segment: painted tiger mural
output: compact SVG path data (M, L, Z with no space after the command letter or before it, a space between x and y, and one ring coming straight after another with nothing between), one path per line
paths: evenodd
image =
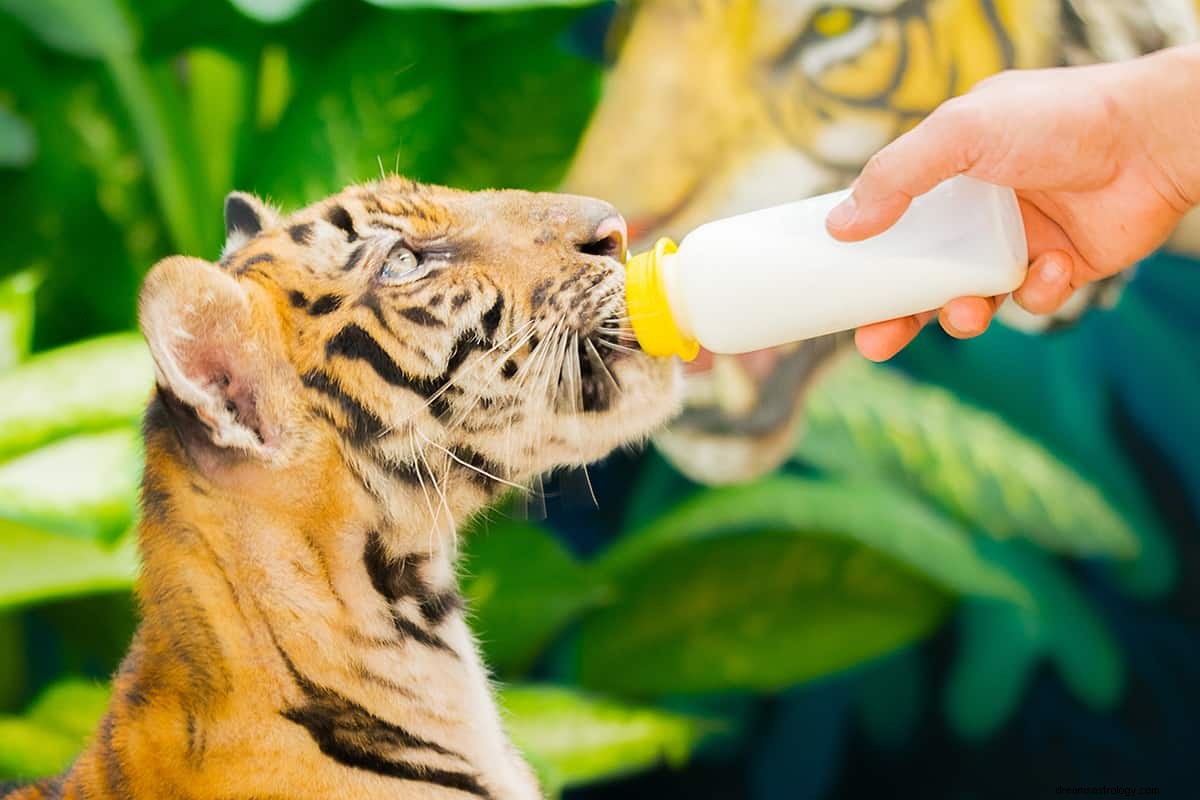
M563 190L604 197L623 209L635 248L647 248L658 236L680 237L705 221L845 187L873 152L912 126L943 101L998 71L1119 60L1199 37L1197 0L848 0L639 0L620 4L608 37L613 63L602 98L563 185ZM851 336L837 335L747 356L704 359L688 374L684 414L655 439L663 453L692 478L711 483L740 482L774 468L790 454L801 421L804 393L832 358L850 348ZM1034 332L1068 323L1090 306L1111 303L1132 272L1081 290L1054 318L1032 317L1010 302L1001 307L1000 320ZM1200 254L1200 226L1193 220L1175 238L1173 245Z
M455 585L456 523L535 473L597 459L618 445L646 437L677 405L677 367L642 353L628 334L623 299L625 224L609 204L587 198L511 191L468 193L392 179L354 187L285 218L249 195L234 193L225 203L229 242L219 265L188 257L166 258L148 273L139 301L139 320L155 364L157 387L144 417L145 461L139 543L144 564L137 590L143 621L114 681L112 703L89 747L64 775L15 791L11 799L215 798L540 798L533 774L506 739Z

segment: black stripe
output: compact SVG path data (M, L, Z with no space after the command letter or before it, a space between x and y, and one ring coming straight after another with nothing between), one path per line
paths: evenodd
M421 554L409 553L396 557L389 555L379 531L371 531L367 536L363 559L371 584L380 595L391 604L405 597L415 599L423 617L428 624L436 625L442 622L448 615L462 607L462 598L452 589L433 591L422 578L421 569L427 559Z
M333 205L326 213L326 220L346 233L348 242L357 241L358 235L351 216L343 206L339 205Z
M103 717L97 736L96 745L102 768L102 776L108 796L114 798L128 798L133 796L126 773L114 749L112 738L113 730L113 719L111 711Z
M515 376L518 370L517 364L511 359L508 359L504 364L502 368L502 376L506 379L510 379Z
M235 230L252 237L262 231L262 222L256 211L244 198L232 194L226 197L224 207L225 224L227 236Z
M242 275L255 265L261 263L273 263L275 259L273 255L269 253L259 253L247 259L238 266L235 270L235 274Z
M357 246L351 253L347 261L342 268L343 271L350 271L356 268L362 259L366 248L366 243Z
M324 315L340 308L343 301L343 297L338 295L330 294L325 294L314 300L308 309L308 313L315 316Z
M384 422L375 414L366 408L359 402L342 390L334 378L319 370L312 370L302 375L302 381L305 386L320 392L338 403L352 428L347 434L353 444L360 446L383 435L386 429Z
M463 605L463 600L457 591L451 589L427 595L419 599L419 608L427 623L431 625L438 625L450 614L461 609Z
M302 674L276 640L276 648L304 697L303 704L282 710L281 716L305 728L323 754L344 765L403 780L431 783L486 798L491 796L474 775L466 772L432 768L393 758L383 751L404 749L428 751L467 763L459 753L384 720L354 701L329 688L315 683Z
M378 296L373 289L369 289L357 302L357 305L368 308L372 313L382 328L390 335L394 334L381 306Z
M547 293L553 284L553 279L547 278L538 283L532 291L530 301L532 310L536 312L545 301Z
M300 308L304 308L308 305L308 301L305 295L301 292L297 290L291 290L288 295L289 301L293 307Z
M451 301L451 308L454 312L458 310L469 301L471 295L467 292L463 292L454 296Z
M287 229L290 237L296 244L307 245L311 243L312 237L313 227L312 223L300 223L291 226Z
M341 330L327 343L326 350L328 356L340 355L348 358L366 361L381 378L390 384L410 389L424 397L428 397L434 393L440 385L437 380L414 378L404 373L380 345L362 327L352 323Z
M466 446L459 446L452 449L457 458L475 468L468 470L471 479L480 486L489 490L495 488L495 481L487 475L481 473L486 472L493 476L503 477L503 469L500 465L484 456L478 452Z
M421 565L426 561L425 557L419 554L406 554L397 558L391 557L387 552L381 536L377 531L371 531L368 535L363 557L365 566L372 585L380 595L391 603L403 597L418 596L424 594L427 590L419 572Z
M492 306L482 317L482 324L485 341L489 343L493 341L501 320L505 304L504 294L498 293L495 301Z
M399 312L402 316L419 325L430 327L443 327L445 323L424 308L418 307L408 307Z

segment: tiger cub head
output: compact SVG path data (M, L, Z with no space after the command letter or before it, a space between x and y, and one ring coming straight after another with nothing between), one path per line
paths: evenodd
M624 300L625 223L611 205L585 197L512 191L464 192L393 178L351 188L285 217L250 195L234 192L225 202L228 242L219 264L188 257L170 257L155 266L144 283L139 305L140 322L156 366L158 391L191 458L203 467L252 459L278 468L330 444L367 490L384 500L398 483L472 486L484 495L559 466L595 461L617 446L644 437L671 415L677 404L676 366L641 352L630 334Z

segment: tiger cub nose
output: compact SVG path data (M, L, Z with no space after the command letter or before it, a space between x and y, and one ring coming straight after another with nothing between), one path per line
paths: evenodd
M563 234L570 244L579 252L590 255L603 256L624 260L628 241L628 234L626 222L615 208L609 203L586 197L566 196L571 206L566 216Z

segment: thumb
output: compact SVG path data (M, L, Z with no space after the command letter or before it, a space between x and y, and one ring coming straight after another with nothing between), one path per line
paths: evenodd
M869 160L852 186L851 194L830 212L826 221L827 230L835 238L845 241L855 241L879 234L893 225L907 209L913 198L930 190L947 178L967 171L975 161L974 151L979 143L979 127L973 113L964 112L959 100L951 100L941 106L915 127L878 152Z

